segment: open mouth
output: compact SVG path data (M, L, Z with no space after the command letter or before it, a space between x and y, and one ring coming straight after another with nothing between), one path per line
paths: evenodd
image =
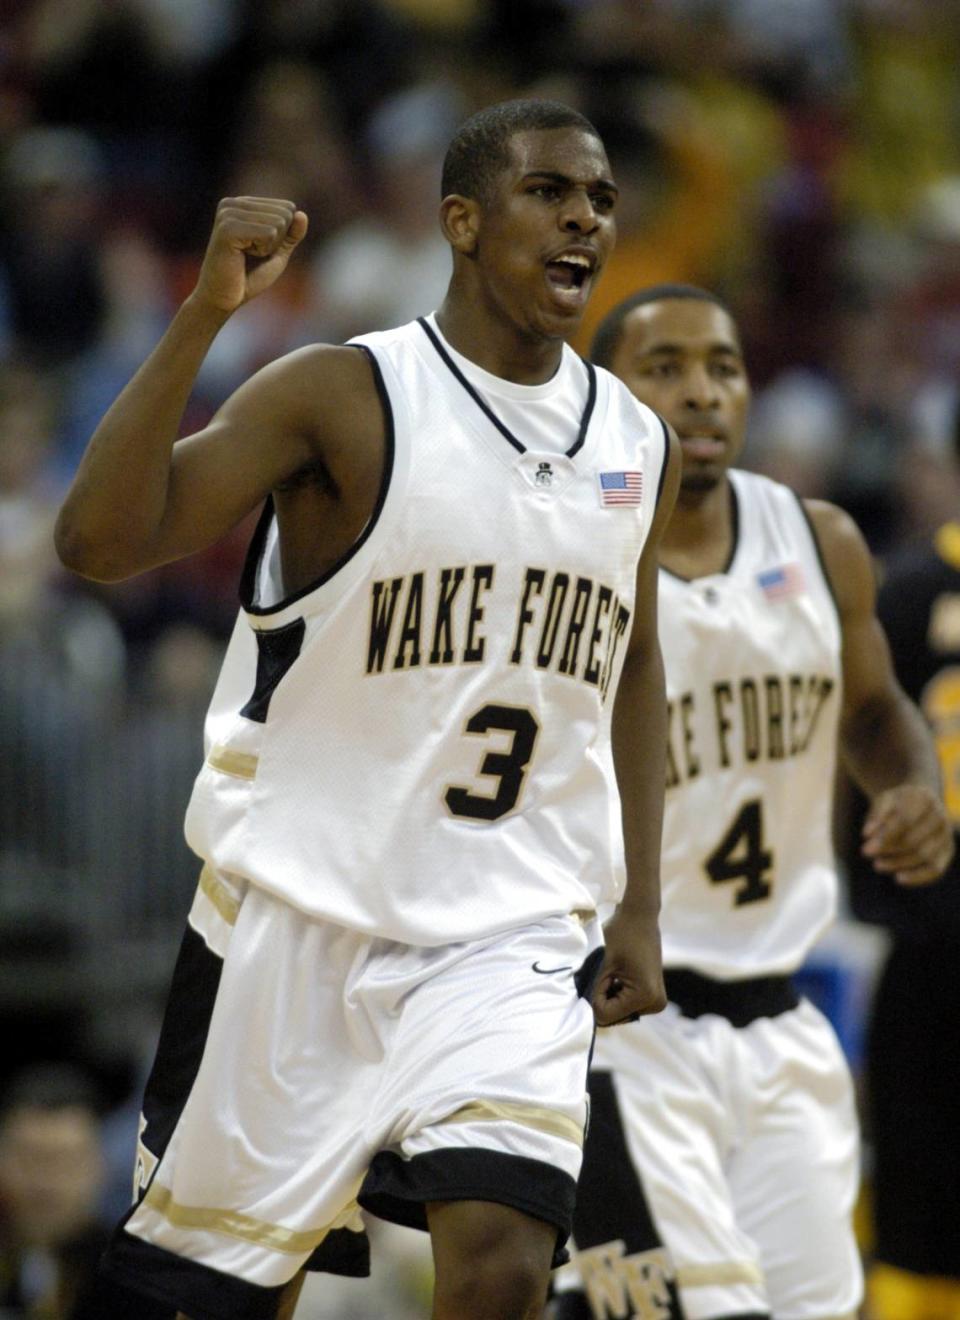
M547 279L552 289L559 295L575 300L588 288L594 271L595 262L585 254L577 252L564 252L546 263Z

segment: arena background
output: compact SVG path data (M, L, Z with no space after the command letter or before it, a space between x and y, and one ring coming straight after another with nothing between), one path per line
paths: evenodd
M723 294L740 319L757 397L746 461L810 494L834 499L855 515L878 557L929 531L960 508L951 434L960 347L960 6L952 0L317 0L3 0L0 16L0 1012L3 1082L34 1061L69 1060L94 1079L108 1174L96 1196L110 1219L127 1197L137 1100L197 868L181 838L182 811L199 761L202 714L236 608L236 580L249 526L205 555L118 586L99 587L63 573L52 550L51 523L92 426L153 344L195 274L218 197L244 193L292 197L310 214L310 233L283 280L227 326L203 369L183 426L194 430L255 367L298 345L401 323L436 306L450 263L436 224L440 154L458 121L477 107L513 95L547 95L578 105L602 130L621 191L619 244L577 344L582 351L601 312L640 284L661 279L699 282ZM309 1287L297 1315L305 1320L409 1320L427 1314L428 1267L423 1243L400 1231L385 1236L374 1284ZM805 985L829 1012L857 1069L883 933L844 917L805 970Z

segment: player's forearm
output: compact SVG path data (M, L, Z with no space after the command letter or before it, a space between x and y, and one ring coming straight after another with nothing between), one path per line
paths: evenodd
M923 785L939 796L941 789L940 769L930 732L916 706L901 694L870 703L844 721L841 731L841 750L846 767L857 784L871 798L887 789L909 783Z
M612 725L613 756L621 802L627 879L619 911L649 918L659 912L660 903L660 856L666 759L667 718L663 664L659 646L655 641L652 647L627 659L618 690Z
M182 417L199 370L212 342L229 315L191 298L182 305L159 344L112 405L95 430L59 514L55 532L56 549L63 563L78 573L99 580L115 580L140 571L150 559L149 551L163 520L169 492L171 456Z

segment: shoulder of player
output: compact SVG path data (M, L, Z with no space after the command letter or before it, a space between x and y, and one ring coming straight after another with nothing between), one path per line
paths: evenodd
M259 370L238 392L223 411L264 432L300 434L314 453L326 459L339 450L383 434L383 414L377 382L366 354L354 347L316 344L294 350Z
M620 379L607 369L599 366L594 366L599 382L604 382L609 390L611 401L628 417L632 414L638 417L651 432L658 437L669 437L671 432L669 427L658 413L648 405L639 400Z
M853 518L842 508L825 500L804 498L801 504L809 520L825 570L841 614L862 609L872 610L876 592L877 569L864 537Z
M250 382L268 392L286 394L293 404L305 402L320 409L340 402L346 397L354 398L366 394L376 398L375 381L366 355L356 347L324 344L313 344L292 351L261 369Z

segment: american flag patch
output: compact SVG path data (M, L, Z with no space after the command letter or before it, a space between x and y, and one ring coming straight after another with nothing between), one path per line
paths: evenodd
M640 504L642 495L642 473L638 471L613 471L598 473L601 502L602 506L636 506Z
M805 589L804 575L799 564L794 562L777 566L757 574L756 581L768 601L782 600L802 593Z

